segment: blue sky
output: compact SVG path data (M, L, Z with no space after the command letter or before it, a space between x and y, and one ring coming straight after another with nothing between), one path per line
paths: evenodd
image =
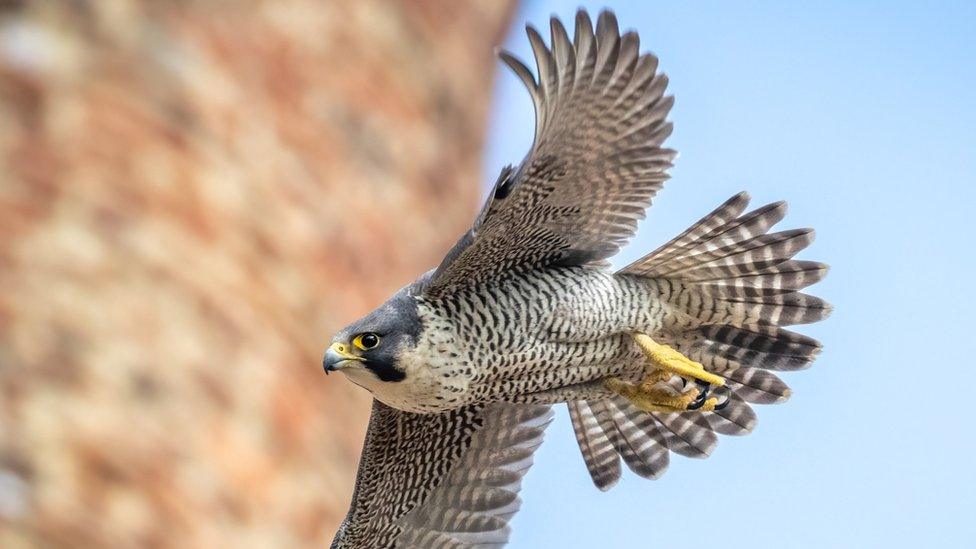
M976 266L971 230L976 208L976 3L820 2L802 6L777 2L609 2L623 27L639 30L643 49L656 52L671 80L675 132L668 145L681 151L671 178L635 238L615 261L620 266L662 243L739 190L749 190L756 205L788 199L791 211L779 228L814 226L818 239L801 257L830 263L831 275L811 290L836 305L829 320L800 330L823 341L826 350L811 370L785 375L795 394L784 405L760 407L757 430L745 438L725 438L707 461L673 457L670 470L657 482L627 474L616 488L601 494L589 481L562 405L523 487L523 510L513 521L512 547L753 547L892 547L968 545L976 535L975 430L971 419L976 409L968 384L975 363L966 349L974 340L972 279ZM518 81L506 71L498 78L484 181L493 182L501 165L520 160L531 143L532 106ZM527 21L544 28L552 12L570 22L579 2L528 1L518 13L506 46L525 59L531 58L521 26ZM582 2L594 14L603 4Z

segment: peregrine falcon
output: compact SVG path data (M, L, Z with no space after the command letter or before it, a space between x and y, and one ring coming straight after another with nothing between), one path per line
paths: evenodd
M825 264L791 259L813 241L812 229L768 232L787 212L782 201L747 212L748 195L739 193L666 244L616 273L608 270L608 261L631 236L666 179L676 153L662 146L673 126L666 119L673 102L655 56L641 52L635 32L620 33L613 13L602 11L594 29L585 10L577 12L573 41L559 20L552 18L550 47L532 26L527 31L537 66L537 79L523 63L504 51L499 56L525 84L534 102L536 125L533 147L519 166L503 169L473 225L439 264L364 318L338 332L322 362L326 372L339 371L372 393L374 401L351 508L332 547L462 547L505 544L509 520L517 510L519 485L551 415L550 405L566 402L586 466L596 487L607 490L621 477L621 460L640 477L657 478L668 465L669 452L703 458L715 447L717 433L736 435L751 431L756 419L749 404L786 401L791 391L773 372L808 367L820 350L819 342L783 327L825 319L831 308L824 300L799 292L827 274Z

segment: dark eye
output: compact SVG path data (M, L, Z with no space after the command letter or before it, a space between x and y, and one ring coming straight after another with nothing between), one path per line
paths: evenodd
M354 337L353 343L356 347L362 350L366 350L371 349L377 346L380 340L379 336L374 333L364 333Z

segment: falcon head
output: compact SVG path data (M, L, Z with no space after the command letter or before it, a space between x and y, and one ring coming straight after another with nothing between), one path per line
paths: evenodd
M342 329L333 339L323 359L323 368L327 374L332 371L342 371L355 383L370 390L379 383L396 383L404 380L406 373L400 359L404 352L415 347L421 328L415 299L410 295L409 288L404 288L385 303L363 318Z

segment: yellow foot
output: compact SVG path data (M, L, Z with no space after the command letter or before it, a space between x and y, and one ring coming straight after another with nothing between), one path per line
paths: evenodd
M638 408L648 412L669 412L695 410L704 411L722 410L728 403L728 398L720 404L717 398L708 396L711 386L723 387L726 381L721 377L706 371L702 364L693 361L669 346L659 344L645 334L637 333L633 337L649 360L644 377L638 384L617 378L604 379L604 387L626 398ZM695 382L694 386L677 392L665 384L675 375Z
M659 344L645 334L637 333L632 336L649 359L651 368L648 368L649 377L654 374L655 370L661 370L675 374L687 379L698 380L707 384L718 386L724 386L725 380L721 377L706 371L701 364L693 361L669 346Z
M722 407L715 397L707 397L707 389L693 387L679 393L674 393L666 389L655 386L660 380L656 372L652 372L639 383L632 383L615 377L605 379L603 383L606 388L624 397L638 408L646 412L670 412L696 410L701 411L713 411Z

